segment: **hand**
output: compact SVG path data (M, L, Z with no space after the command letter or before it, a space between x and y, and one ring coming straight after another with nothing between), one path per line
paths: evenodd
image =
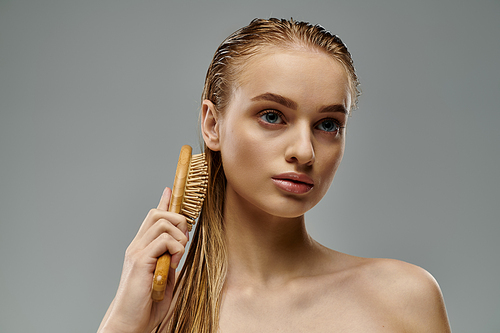
M188 226L185 217L179 214L173 213L167 211L172 191L166 187L157 209L152 209L145 218L136 236L127 248L119 287L116 295L105 317L102 322L98 332L150 332L166 317L172 302L173 292L175 281L175 271L184 253L186 244L188 240ZM167 251L171 256L171 263L164 300L160 302L153 302L151 298L152 282L157 259Z

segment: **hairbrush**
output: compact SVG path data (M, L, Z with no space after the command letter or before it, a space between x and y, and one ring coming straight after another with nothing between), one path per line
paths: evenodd
M189 232L195 223L200 213L203 202L206 194L208 179L208 166L205 158L205 154L200 154L192 155L192 148L188 145L184 145L181 149L172 190L172 194L168 210L169 212L180 213L187 218ZM170 266L170 255L167 253L158 258L154 275L151 298L156 302L163 300Z

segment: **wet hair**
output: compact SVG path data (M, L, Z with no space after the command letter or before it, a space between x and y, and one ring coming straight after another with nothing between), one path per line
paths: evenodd
M340 63L345 70L348 77L351 99L350 109L356 109L359 93L359 83L351 56L346 46L338 36L332 34L321 26L298 21L272 18L267 20L261 19L255 19L249 25L238 30L223 41L217 50L207 72L202 100L209 99L215 106L216 110L220 112L224 110L228 104L233 90L236 86L239 75L249 59L271 47L286 49L300 49L325 53Z
M169 332L194 332L213 333L218 331L219 315L223 287L227 270L227 252L225 243L223 211L226 183L220 152L212 151L205 145L204 149L209 167L209 180L207 197L203 206L184 265L177 280L174 292L177 298L173 313L166 327ZM236 31L223 41L217 49L207 72L201 101L210 100L214 105L216 113L223 114L230 101L232 94L238 83L238 79L247 62L254 56L277 48L287 50L305 50L313 52L323 52L339 62L345 70L348 79L351 98L350 110L356 108L359 91L359 84L350 54L345 45L338 36L332 34L320 26L292 20L270 18L272 19L255 19L248 25Z

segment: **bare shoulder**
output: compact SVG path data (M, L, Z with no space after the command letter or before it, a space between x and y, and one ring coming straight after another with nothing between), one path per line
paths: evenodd
M361 278L369 278L373 283L377 284L381 287L389 285L394 288L401 288L408 291L416 288L419 292L426 291L434 291L439 290L439 288L436 281L431 274L424 269L420 267L403 261L392 259L366 258L359 258L359 265L356 267L357 271Z
M439 285L432 275L423 268L402 261L390 259L378 259L359 258L351 260L356 264L352 266L354 281L367 297L371 297L374 302L379 304L387 310L395 314L407 332L450 332L448 321L443 298Z
M361 265L357 268L360 280L367 284L371 287L381 291L388 297L397 299L404 295L403 301L411 297L413 301L429 301L442 298L440 289L437 282L431 274L421 267L401 261L392 259L363 259Z

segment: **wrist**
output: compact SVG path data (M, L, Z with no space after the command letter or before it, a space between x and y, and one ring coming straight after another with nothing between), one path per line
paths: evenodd
M104 324L100 328L97 333L136 333L129 325L125 325L125 324L119 321L108 318Z

